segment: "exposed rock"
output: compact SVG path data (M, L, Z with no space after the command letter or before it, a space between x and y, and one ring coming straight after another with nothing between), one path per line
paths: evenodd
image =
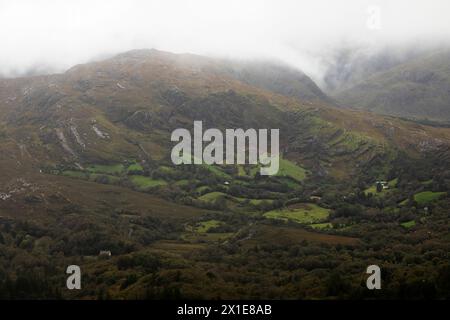
M81 138L78 132L76 127L72 125L71 127L70 125L70 129L76 140L79 145L80 145L84 150L86 146L85 144Z
M94 131L97 135L99 137L102 139L108 139L110 138L109 134L102 131L97 127L98 126L94 124L93 126L92 124L92 127Z
M76 153L72 150L70 146L69 146L63 131L61 128L55 128L56 134L64 150L72 155L72 156L76 157Z

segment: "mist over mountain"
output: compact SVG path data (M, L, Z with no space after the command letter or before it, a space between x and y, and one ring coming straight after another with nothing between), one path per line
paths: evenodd
M285 0L281 2L249 0L244 3L234 0L226 2L201 0L187 3L179 0L159 1L119 1L83 0L72 3L44 0L35 1L25 0L19 3L14 1L1 1L0 6L0 35L2 49L0 53L0 75L11 77L27 73L31 69L48 69L48 73L63 72L72 66L134 49L151 48L178 53L188 52L202 55L236 59L273 59L280 60L304 72L320 86L328 67L328 62L342 49L357 47L367 47L372 51L378 51L385 47L408 46L412 41L421 45L430 41L435 45L450 38L450 25L446 13L450 10L448 1L442 0L426 1L417 0L373 3L367 0L349 0L345 6L335 1L320 0L312 2ZM380 11L380 26L370 29L370 7L376 5Z
M323 89L330 94L334 94L349 88L377 73L382 72L421 56L442 50L446 48L450 48L450 45L439 45L427 43L422 43L412 42L412 43L400 45L390 45L378 48L369 46L362 46L347 44L342 44L342 46L334 48L326 62L328 66L323 77Z
M376 248L415 259L390 264L394 281L386 280L384 297L397 297L409 290L428 292L415 277L398 287L406 266L411 273L428 268L437 297L448 293L440 280L446 273L446 253L450 179L450 129L428 126L391 117L337 107L329 103L329 98L303 73L273 62L246 62L151 50L133 50L100 61L77 65L60 74L0 80L0 253L11 258L0 260L1 272L8 277L0 282L0 297L71 299L164 299L168 297L212 299L220 290L222 298L327 298L334 295L330 282L338 267L348 285L340 294L344 297L371 298L371 293L360 289L361 271L379 254ZM257 165L174 165L170 159L172 131L177 128L192 128L194 121L202 121L205 128L278 128L280 132L280 170L275 176L260 176ZM81 267L86 280L80 291L59 290L66 267L75 262ZM425 247L418 238L431 240L436 251L432 263L418 263ZM303 275L284 284L275 270L288 275L300 269ZM386 190L382 189L375 181L386 180ZM23 291L23 283L29 284L29 289Z
M330 94L344 106L403 117L441 121L450 121L450 94L449 90L450 84L450 50L447 46L431 48L425 46L408 50L404 49L399 52L392 48L373 56L362 56L355 53L347 52L335 66L329 70L326 80Z
M98 0L63 1L51 0L0 1L0 240L0 300L32 299L121 300L231 300L341 300L450 299L450 262L450 126L443 122L450 120L450 21L448 0L345 1L249 0L144 1ZM186 145L194 145L196 161L213 154L219 158L215 163L177 163L172 155L179 145L175 135L181 131L187 136ZM244 163L219 160L228 151L220 139L230 132L243 132L232 151L244 153ZM277 132L270 138L271 156L278 169L271 175L262 175L265 143L259 139L264 132ZM366 283L368 266L380 266L382 290L372 290ZM81 269L81 288L70 289L68 266ZM214 141L203 133L215 128ZM236 312L252 311L250 303ZM202 135L197 133L197 121L202 123ZM257 164L249 159L258 150ZM192 159L189 147L183 155Z

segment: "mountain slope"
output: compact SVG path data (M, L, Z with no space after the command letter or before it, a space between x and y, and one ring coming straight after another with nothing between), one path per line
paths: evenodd
M379 113L411 118L439 121L450 121L450 70L450 51L444 50L439 52L420 56L382 72L377 73L361 81L350 88L337 93L333 96L343 105Z
M276 63L268 61L263 61L259 62L229 62L227 69L227 74L238 80L253 86L268 90L282 95L297 98L302 101L307 102L323 103L331 105L335 105L335 101L322 92L318 86L305 74L301 71L280 63Z
M273 67L244 67L239 63L189 55L178 55L152 50L126 52L106 60L74 67L63 74L0 81L0 256L9 258L0 260L0 298L75 298L92 299L231 298L333 298L333 273L338 269L347 282L344 294L349 297L371 295L360 291L361 276L370 260L388 259L393 280L386 279L383 298L396 297L407 288L405 271L437 279L436 265L446 266L448 242L448 192L450 184L450 129L428 126L392 117L334 107L308 94L299 89L283 91L285 87L298 88L297 76L283 75L279 78L292 83L273 86L269 76L261 76ZM281 160L279 174L272 176L259 176L257 166L216 165L173 165L170 158L172 129L181 128L192 129L194 120L202 120L205 128L280 129ZM82 290L64 290L66 267L73 264L79 265L84 273ZM388 180L391 189L378 193L373 192L375 180ZM429 265L420 264L425 249L433 258ZM411 291L424 282L420 279L411 283ZM31 289L23 292L24 282Z
M321 102L317 104L298 99L295 90L284 95L265 89L265 77L258 77L267 70L253 66L238 74L224 67L223 61L189 55L178 55L152 50L131 52L100 62L74 67L65 74L3 81L0 93L3 139L15 142L18 147L25 149L37 167L54 166L61 162L80 167L88 163L121 161L132 155L136 158L151 160L167 159L170 149L170 132L179 127L191 128L194 120L204 120L204 127L233 128L280 128L282 148L289 146L285 155L295 154L307 161L317 156L324 159L327 166L337 162L342 163L359 161L352 152L361 147L367 160L381 153L403 151L415 154L424 152L423 144L432 149L448 144L449 130L428 127L394 119L330 107ZM255 79L262 79L263 84L251 86ZM354 171L356 167L344 166L344 172ZM301 150L295 150L294 145L305 145ZM358 143L350 142L357 136Z

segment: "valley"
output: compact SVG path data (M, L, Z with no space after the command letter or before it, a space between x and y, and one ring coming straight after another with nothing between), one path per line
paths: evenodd
M0 298L157 299L376 299L448 297L450 240L449 235L450 191L450 129L398 118L338 107L305 75L275 64L265 66L237 63L187 54L175 54L154 50L134 50L102 61L75 66L63 74L0 80ZM178 128L192 128L193 121L203 121L204 129L211 128L276 128L280 130L280 168L275 176L260 175L260 165L207 165L172 164L170 132ZM381 293L365 289L365 270L369 264L379 264L384 271L384 289ZM71 264L79 265L83 273L83 287L78 291L65 290L65 268ZM277 73L287 74L273 83L269 80ZM377 190L377 181L386 181L386 189ZM101 251L110 251L111 256L100 255Z

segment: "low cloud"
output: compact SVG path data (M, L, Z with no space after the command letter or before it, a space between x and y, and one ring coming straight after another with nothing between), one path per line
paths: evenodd
M60 72L76 64L83 63L103 56L139 48L153 48L175 52L185 52L235 58L275 58L283 60L301 69L319 81L327 66L326 62L335 49L344 46L362 46L374 50L387 46L427 41L431 45L450 37L450 2L446 0L386 0L382 1L348 0L343 1L328 0L303 1L293 0L222 0L166 0L162 1L116 0L0 0L0 74L4 76L15 76L33 73ZM380 15L379 24L372 28L368 19L374 8L379 8Z

